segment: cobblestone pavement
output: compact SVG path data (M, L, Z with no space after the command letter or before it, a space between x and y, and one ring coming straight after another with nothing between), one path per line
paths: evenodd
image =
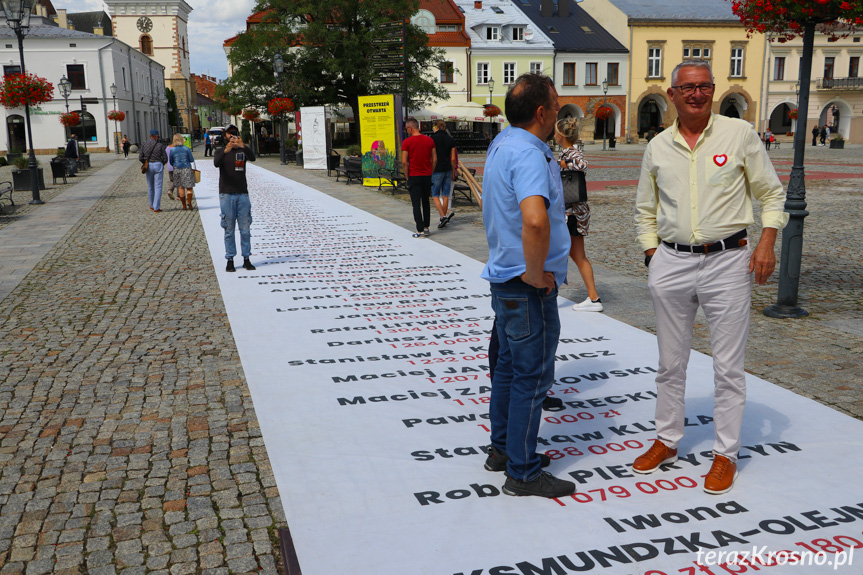
M277 573L280 567L276 529L285 525L281 504L214 274L198 213L184 212L165 197L162 214L149 212L138 162L131 162L125 172L0 305L0 573L170 574ZM863 417L863 383L856 372L863 347L861 247L850 239L861 218L860 150L814 157L843 178L807 180L810 216L806 221L801 303L812 315L800 320L770 320L759 311L775 299L776 282L755 290L747 370L856 417ZM634 245L632 219L633 185L611 185L591 195L594 217L587 245L608 315L640 328L653 330L653 318L641 257ZM322 173L278 164L277 157L261 158L257 163L403 226L409 235L412 221L406 196L347 186ZM460 200L453 223L430 238L482 261L488 255L479 210ZM588 147L593 180L617 181L636 178L642 147L621 146L613 160ZM573 264L564 295L578 302L585 294ZM699 321L694 342L696 349L709 353L706 327ZM564 312L564 321L579 321L576 312Z
M164 199L165 211L155 215L147 208L145 182L134 161L122 177L6 299L0 308L0 468L0 574L88 573L92 575L277 573L276 526L285 525L280 503L197 213L177 210L179 203Z

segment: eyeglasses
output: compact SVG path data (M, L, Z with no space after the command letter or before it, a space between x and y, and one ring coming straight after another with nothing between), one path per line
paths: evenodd
M702 84L686 84L675 86L671 86L671 88L679 90L683 95L691 95L698 89L705 95L709 95L713 93L716 85L712 83L704 83Z

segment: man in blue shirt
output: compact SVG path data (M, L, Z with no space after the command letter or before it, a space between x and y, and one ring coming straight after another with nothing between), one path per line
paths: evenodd
M539 74L524 74L517 79L506 94L505 111L511 127L499 135L489 148L484 175L483 216L489 247L489 258L481 276L489 281L500 349L493 377L490 405L491 443L485 468L493 471L506 469L507 478L502 491L509 495L534 495L552 498L569 495L575 492L575 483L559 479L541 469L551 462L536 453L542 403L553 382L555 357L560 329L557 304L558 286L565 282L570 242L566 221L559 168L546 141L553 132L559 108L557 93L550 78Z

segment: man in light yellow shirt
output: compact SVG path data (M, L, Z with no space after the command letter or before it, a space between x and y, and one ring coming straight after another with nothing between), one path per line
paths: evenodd
M774 246L778 229L785 227L789 216L783 211L785 193L757 132L748 122L712 114L715 85L709 63L691 59L674 68L668 93L679 115L674 125L651 140L644 155L637 194L636 221L638 240L649 267L648 285L655 307L659 353L656 416L657 442L633 463L635 473L650 473L677 459L677 449L684 432L684 397L693 323L699 304L708 319L714 363L714 461L704 483L705 492L722 495L733 487L746 394L744 358L749 325L752 274L762 286L775 269ZM761 201L763 230L758 246L751 250L746 239L746 228L753 223L752 198Z

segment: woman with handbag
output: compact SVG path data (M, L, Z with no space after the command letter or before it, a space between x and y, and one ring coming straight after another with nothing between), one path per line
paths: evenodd
M183 210L192 209L193 190L195 183L193 168L194 159L191 151L188 147L184 145L184 140L182 134L174 134L172 142L171 156L170 159L173 166L173 183L177 190L177 195L183 206Z
M586 188L584 188L583 175L587 168L587 163L582 153L575 145L579 137L579 128L577 118L568 118L557 122L555 129L555 139L563 150L560 157L560 165L563 175L578 175L582 185L582 201L571 202L566 204L567 223L571 237L571 244L570 255L578 268L588 292L588 298L582 302L573 305L573 311L586 311L601 312L604 308L596 289L592 265L586 255L584 245L584 236L588 235L590 215L590 210L586 196ZM582 174L570 174L574 171Z

